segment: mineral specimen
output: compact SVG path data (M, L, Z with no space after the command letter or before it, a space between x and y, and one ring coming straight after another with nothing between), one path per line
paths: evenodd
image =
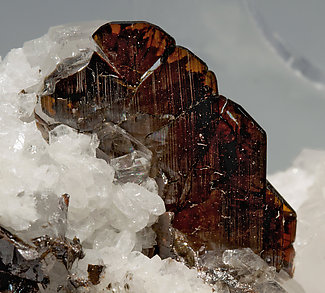
M210 250L249 247L278 269L285 268L291 275L294 252L292 246L295 236L296 213L266 180L266 133L241 106L218 94L217 83L214 73L209 71L205 63L187 49L175 45L174 39L157 26L143 22L122 22L103 25L92 36L98 47L88 61L80 67L77 63L79 56L65 61L45 80L43 92L39 99L41 109L36 110L39 126L46 138L48 131L61 122L83 132L97 133L100 138L100 155L116 166L116 178L125 177L141 183L147 174L157 182L160 196L164 199L167 211L173 213L172 227L187 239L187 244L195 255L199 256Z
M11 231L28 230L22 234L25 242L4 229L1 241L6 248L1 255L1 290L42 291L69 291L76 288L124 292L128 290L150 292L168 292L164 285L174 280L184 283L182 292L211 292L210 288L194 280L197 274L182 265L195 268L204 280L219 292L264 292L274 286L274 293L283 290L266 267L260 264L260 258L249 250L238 250L234 248L249 247L277 269L283 268L292 273L293 250L292 245L295 235L296 214L265 179L266 143L265 132L240 106L219 94L215 76L202 61L187 49L177 46L172 38L157 26L143 22L109 23L96 30L92 37L96 45L84 46L85 36L74 28L64 31L64 35L73 36L73 45L78 51L59 63L54 71L46 76L35 110L38 126L50 146L43 145L40 141L25 142L24 132L20 132L14 146L16 153L25 152L36 170L33 179L39 185L26 188L18 186L17 197L24 198L32 191L40 219L32 214L26 223L18 222ZM17 264L11 257L10 251L28 252L42 269L37 276L25 274L26 270L33 270L35 264L24 258ZM253 259L253 268L243 272L240 261L248 256ZM51 214L51 199L62 193L58 210ZM25 101L22 112L29 115L19 118L29 122L30 105ZM21 92L22 100L29 100L35 90L27 89ZM157 245L153 248L155 235L150 228L160 214L159 222L153 227L157 234ZM159 279L143 279L149 271L157 272ZM56 35L55 46L60 44L60 29L48 33ZM71 194L72 208L66 217L68 197L65 193ZM150 259L141 254L141 250L149 256L156 254L167 259L163 261L156 255ZM157 190L168 210L165 214L160 197L154 195ZM80 48L75 40L79 37L83 40ZM83 246L82 251L79 241L73 236L77 234ZM176 258L180 263L172 262L168 257ZM95 154L109 163L94 158ZM12 223L2 219L9 228Z

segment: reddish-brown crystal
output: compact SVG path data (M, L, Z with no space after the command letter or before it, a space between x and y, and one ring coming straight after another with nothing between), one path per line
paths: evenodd
M293 273L293 265L292 261L295 254L292 243L295 238L296 228L296 213L290 206L281 196L269 182L267 182L266 196L265 207L266 211L265 215L264 228L265 231L272 231L272 233L264 233L264 250L262 254L263 258L272 265L279 269L283 267L287 268L287 272Z
M189 244L198 254L202 251L228 248L249 247L279 269L284 268L291 272L294 253L292 246L295 236L296 214L266 180L266 135L264 131L241 106L218 94L217 82L214 73L208 70L206 64L187 49L177 46L172 38L158 27L145 22L130 22L128 23L109 23L98 29L92 36L100 49L94 53L87 66L56 83L54 92L46 92L41 98L42 112L36 112L40 126L48 130L56 124L50 126L47 117L53 118L56 123L64 123L82 131L96 132L103 123L110 122L117 124L151 150L153 154L150 176L156 179L159 187L159 192L165 202L167 210L174 213L173 227L185 235ZM101 143L102 152L109 152ZM49 82L54 77L48 76Z
M93 36L93 38L98 45L102 50L114 69L116 74L120 79L125 81L129 84L135 85L139 83L142 75L158 61L160 57L164 57L168 54L168 50L172 49L175 43L173 39L161 29L154 25L144 22L126 22L122 23L108 23L99 28Z

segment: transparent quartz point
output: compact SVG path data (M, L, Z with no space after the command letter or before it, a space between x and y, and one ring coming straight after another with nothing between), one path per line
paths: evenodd
M133 151L132 153L116 158L112 159L110 162L111 166L115 169L115 177L118 181L123 182L132 182L140 184L148 177L150 168L150 160L148 160L143 152L139 151Z
M100 141L99 149L104 159L106 159L115 170L115 177L118 181L123 183L130 182L138 183L139 184L143 182L148 178L151 165L152 152L148 148L117 125L110 123L105 123L97 133L97 135Z
M86 66L87 66L92 56L93 50L89 49L85 49L78 51L78 53L71 57L65 59L60 63L56 67L54 71L45 79L44 84L43 95L49 95L54 93L56 83L63 78L66 78L71 75L76 73L81 70Z

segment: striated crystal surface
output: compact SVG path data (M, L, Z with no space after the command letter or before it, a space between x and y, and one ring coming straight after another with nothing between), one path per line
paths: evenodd
M173 214L170 225L183 236L196 257L209 251L249 247L278 269L284 268L292 275L294 251L292 246L295 236L296 213L266 180L266 133L243 108L234 102L218 94L217 82L214 73L210 71L205 63L187 49L176 45L172 37L156 26L145 22L106 23L92 35L97 47L83 67L61 78L56 72L61 71L70 66L71 60L66 60L45 80L43 93L39 99L40 106L36 110L39 126L46 138L45 132L61 122L83 132L100 133L100 129L107 123L125 131L120 137L109 137L101 142L99 149L115 167L115 177L121 179L129 177L131 181L141 182L148 176L156 180L160 196L164 199L167 210ZM157 243L166 257L166 244Z
M24 48L12 51L0 66L1 147L0 160L2 165L0 219L1 230L0 285L2 291L17 292L148 292L275 292L300 292L285 287L278 279L280 275L250 250L236 250L241 247L250 247L278 270L283 268L292 273L293 248L296 218L294 211L265 179L265 133L251 117L237 104L218 94L216 78L203 61L188 50L176 45L172 37L156 26L142 22L109 23L97 29L98 25L71 25L53 28L44 37L27 43ZM35 127L35 117L44 139Z

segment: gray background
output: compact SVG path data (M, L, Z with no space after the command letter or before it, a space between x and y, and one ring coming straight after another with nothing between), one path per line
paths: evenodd
M325 148L324 126L325 90L295 73L290 67L277 53L266 39L248 10L245 1L235 0L163 0L159 1L149 0L50 0L0 0L0 54L3 58L11 48L21 47L24 42L41 36L46 33L49 27L65 23L102 19L111 21L116 20L147 20L160 26L176 39L177 43L190 49L208 64L217 75L220 93L240 103L268 133L268 171L273 172L287 168L303 148ZM246 0L254 5L272 33L276 33L293 53L302 55L325 71L325 45L323 30L325 22L322 18L325 11L325 1L282 0Z

